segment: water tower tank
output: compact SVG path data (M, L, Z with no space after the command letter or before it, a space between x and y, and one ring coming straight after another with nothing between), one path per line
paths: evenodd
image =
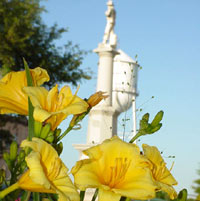
M113 72L113 84L112 101L112 105L115 110L119 113L123 112L127 110L131 107L132 103L132 100L136 98L137 92L137 80L138 64L130 57L121 50L116 50L120 53L114 57Z

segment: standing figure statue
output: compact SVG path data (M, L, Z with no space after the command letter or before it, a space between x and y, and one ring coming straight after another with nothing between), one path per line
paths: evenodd
M106 12L105 13L107 19L107 23L105 29L103 40L103 44L106 44L107 42L111 45L114 46L116 46L117 41L117 37L115 33L114 34L114 29L116 14L116 12L114 8L113 2L110 0L107 3L108 8Z

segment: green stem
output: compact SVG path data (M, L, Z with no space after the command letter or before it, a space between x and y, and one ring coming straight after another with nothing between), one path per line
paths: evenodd
M30 191L25 191L21 198L21 201L28 201L30 197L31 193Z
M40 196L38 192L33 192L33 201L40 201Z
M19 184L17 183L16 183L12 185L2 191L0 191L0 199L4 198L6 195L15 190L19 188Z
M25 59L23 57L23 61L26 73L27 82L27 86L33 86L33 82L29 67Z
M34 109L30 100L30 98L28 98L28 112L29 116L28 125L28 140L30 140L31 142L33 135L34 137L34 122L33 113Z
M92 198L92 201L95 201L98 194L98 189L96 189L94 194Z
M83 201L83 199L84 201L85 191L80 191L80 201Z
M28 113L29 117L28 124L28 140L32 140L32 138L34 135L34 125L33 112L34 108L30 100L30 98L28 98ZM29 67L25 59L23 58L24 65L26 73L27 82L27 86L33 86L33 82Z
M129 142L129 143L133 143L135 140L141 136L141 133L139 131Z
M18 164L12 164L12 168L13 167L11 171L11 175L10 184L11 185L15 183L17 179L17 172L20 166L19 165L21 164L16 163Z
M59 137L57 141L57 142L64 138L72 129L74 127L69 126L65 132L60 136Z
M70 124L69 126L65 132L61 135L59 137L57 140L57 142L61 140L73 129L76 124L77 126L77 123L81 121L89 112L91 109L90 107L85 113L80 114L80 117L79 115L75 121L75 123L71 126Z

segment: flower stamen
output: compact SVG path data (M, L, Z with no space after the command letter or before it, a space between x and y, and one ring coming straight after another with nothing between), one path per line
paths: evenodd
M126 158L116 158L115 161L115 165L110 167L110 176L108 180L108 182L105 182L107 186L108 185L111 188L117 187L115 186L122 182L125 177L127 171L130 165L131 161Z

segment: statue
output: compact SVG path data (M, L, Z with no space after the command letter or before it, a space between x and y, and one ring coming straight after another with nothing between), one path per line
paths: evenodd
M105 29L103 40L103 44L107 44L107 42L112 46L114 46L115 47L117 43L117 37L115 33L114 34L114 29L116 14L116 12L114 8L113 2L110 0L109 0L107 4L108 8L106 12L105 13L107 19L107 23Z

